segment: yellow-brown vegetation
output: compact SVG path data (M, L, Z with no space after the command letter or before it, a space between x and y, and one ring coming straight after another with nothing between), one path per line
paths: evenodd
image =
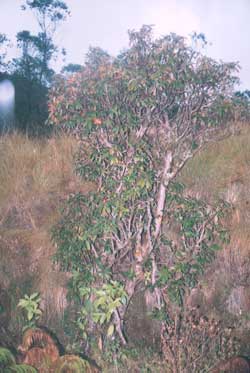
M3 289L15 284L19 289L19 299L23 294L22 284L32 275L32 288L41 292L44 320L48 325L54 321L54 315L62 314L67 304L66 287L67 276L54 268L51 263L51 256L55 251L50 238L50 230L60 216L59 212L62 202L71 193L80 191L85 192L91 189L94 185L86 185L74 172L74 155L78 145L75 139L64 136L38 141L18 134L14 134L0 139L0 268L0 278ZM250 215L249 211L250 201L249 197L250 183L250 129L248 124L243 124L240 133L210 145L191 160L183 169L178 179L186 184L188 193L208 200L213 204L220 198L224 198L233 205L226 221L231 233L231 243L218 253L218 258L202 282L202 288L205 292L205 300L207 307L219 312L225 304L232 287L244 286L244 281L248 281L250 264ZM140 362L135 359L125 358L124 371L132 370L136 372ZM42 346L34 346L29 351L28 359L32 359L32 354L42 357L43 352L37 350ZM239 310L246 313L250 310L250 302L245 302ZM159 372L164 371L156 357L155 364ZM107 363L107 372L115 372L116 367L110 368ZM12 319L16 312L12 310ZM98 362L102 364L100 356Z
M61 373L96 373L100 370L92 365L87 361L75 355L67 355L59 356L59 350L57 346L57 342L44 330L39 328L30 328L24 333L21 344L18 349L23 356L22 361L23 363L31 366L37 369L39 373Z
M50 355L48 355L44 349L38 347L34 347L27 352L25 357L23 361L23 363L31 366L35 368L36 368L39 373L45 373L54 372L50 368L52 361L50 357Z
M225 245L223 249L218 254L216 260L208 271L202 282L202 287L205 294L205 301L206 311L211 310L222 317L222 309L226 316L228 311L234 316L243 320L243 326L240 334L244 334L249 325L247 316L250 309L249 295L250 261L250 214L249 210L250 202L249 194L250 186L250 130L249 123L241 123L237 125L238 131L225 139L209 145L188 163L178 178L187 186L187 193L205 199L214 204L221 198L227 201L231 206L225 219L225 225L230 234L230 243ZM249 354L249 340L246 336L243 352Z
M50 355L52 360L56 360L57 359L59 355L59 351L54 341L50 335L45 331L39 328L35 328L33 329L28 329L24 334L22 339L22 343L19 347L19 351L25 354L30 350L33 348L38 347L42 349L47 353Z
M65 355L63 356L62 356L57 360L53 366L54 372L55 373L76 373L80 372L85 373L96 373L100 370L92 366L85 360L84 360L78 356L74 355Z
M52 266L51 257L56 250L51 241L51 229L59 218L59 213L63 200L67 198L70 193L88 190L92 186L84 184L74 172L74 156L78 146L76 140L68 136L60 136L49 139L38 140L29 138L20 134L16 133L11 135L7 135L0 138L0 271L0 280L3 288L16 288L16 297L21 297L26 290L23 285L29 283L30 289L34 288L41 293L42 299L43 315L52 321L53 317L57 314L62 314L66 304L66 292L65 287L67 276L59 272ZM15 323L15 310L12 316Z

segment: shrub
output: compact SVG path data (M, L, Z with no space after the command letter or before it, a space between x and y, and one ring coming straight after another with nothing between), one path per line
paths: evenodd
M223 127L225 113L222 109L232 97L237 65L233 63L220 63L197 52L188 45L183 37L171 34L154 41L151 27L144 25L139 32L130 31L130 48L114 59L99 50L90 50L86 63L81 72L71 75L68 79L58 77L50 93L50 123L76 135L82 146L76 158L76 170L86 181L95 182L97 188L86 196L80 194L72 195L64 209L61 222L54 231L53 236L58 248L56 258L63 269L75 273L71 282L75 297L82 308L84 322L79 324L84 337L93 330L93 324L109 337L118 334L122 343L126 344L123 322L128 303L137 289L150 289L158 315L165 323L172 319L175 304L183 308L185 296L197 283L199 277L214 257L220 238L226 238L220 223L220 216L223 209L222 204L214 207L185 196L181 185L173 181L186 163L206 142L216 140L219 129ZM171 223L176 223L178 240L174 241L170 236ZM98 294L102 295L99 305L105 312L97 317L95 307L98 302ZM112 311L106 309L108 295L105 289L109 289L113 296L111 301Z
M234 336L234 328L225 328L223 324L218 320L213 319L200 314L198 309L186 309L185 313L177 311L175 317L164 329L162 335L162 350L164 358L168 364L170 371L174 373L205 372L209 372L214 365L221 359L226 359L239 353L239 341Z

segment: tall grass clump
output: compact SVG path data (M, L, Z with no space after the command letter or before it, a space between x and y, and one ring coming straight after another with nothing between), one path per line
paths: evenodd
M69 137L64 136L45 140L32 139L18 133L13 134L3 136L0 140L0 155L1 159L0 174L0 206L9 200L15 198L15 200L20 202L28 198L53 191L57 191L65 185L70 180L75 177L72 165L73 161L73 155L77 144Z

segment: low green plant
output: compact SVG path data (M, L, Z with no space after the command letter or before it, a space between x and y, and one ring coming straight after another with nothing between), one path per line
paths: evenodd
M119 371L119 367L123 365L126 362L127 358L125 351L125 349L121 348L121 346L120 341L116 339L117 340L110 340L106 343L105 348L103 352L103 358L107 363L111 364L117 368L117 371Z
M31 366L24 364L16 364L15 359L13 355L8 349L1 347L0 348L0 372L7 373L36 373L37 371L36 369Z
M158 264L159 274L155 286L160 288L169 310L172 304L175 306L183 307L185 298L193 288L197 286L200 276L202 276L208 265L213 261L218 250L225 244L229 243L229 236L227 231L222 224L222 219L226 212L229 212L230 206L223 201L217 201L217 206L212 206L205 202L197 199L185 196L184 191L184 185L176 182L172 182L169 187L169 193L166 200L165 212L166 216L166 233L162 234L161 241L162 241L160 250L164 253L165 260ZM171 240L171 236L176 236Z
M86 287L83 285L78 287L78 291L83 298L83 302L81 308L79 312L79 316L77 320L77 325L82 333L82 337L86 339L87 337L87 328L90 317L97 327L100 326L105 326L106 330L106 336L111 337L116 329L114 321L117 317L118 310L120 306L126 304L127 300L127 295L125 290L122 284L117 281L111 280L107 283L105 283L98 287Z
M27 294L19 301L18 306L19 307L25 311L26 315L27 323L24 328L25 329L34 327L39 319L42 313L40 306L41 299L39 293L35 292L37 293L34 293L29 296Z
M0 348L0 370L3 371L6 367L11 366L15 364L15 359L13 355L8 349L1 347Z
M34 367L24 364L17 364L19 365L14 365L5 369L4 372L5 373L37 373L37 371Z

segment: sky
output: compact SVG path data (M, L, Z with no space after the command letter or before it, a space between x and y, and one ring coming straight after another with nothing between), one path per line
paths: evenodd
M89 46L98 46L108 51L111 55L115 55L121 50L128 47L128 40L127 29L138 29L144 24L154 25L154 33L156 37L173 32L187 37L194 31L204 33L209 43L204 52L214 58L227 62L238 61L241 66L240 76L241 82L241 89L250 89L250 0L65 0L71 12L71 16L59 28L55 36L56 44L66 49L67 53L65 63L83 63ZM22 11L21 6L25 0L0 0L0 32L7 34L14 46L16 33L25 29L34 32L38 31L34 15L29 11ZM60 70L63 62L60 60L54 63L55 70ZM16 55L16 48L13 47L9 57Z

